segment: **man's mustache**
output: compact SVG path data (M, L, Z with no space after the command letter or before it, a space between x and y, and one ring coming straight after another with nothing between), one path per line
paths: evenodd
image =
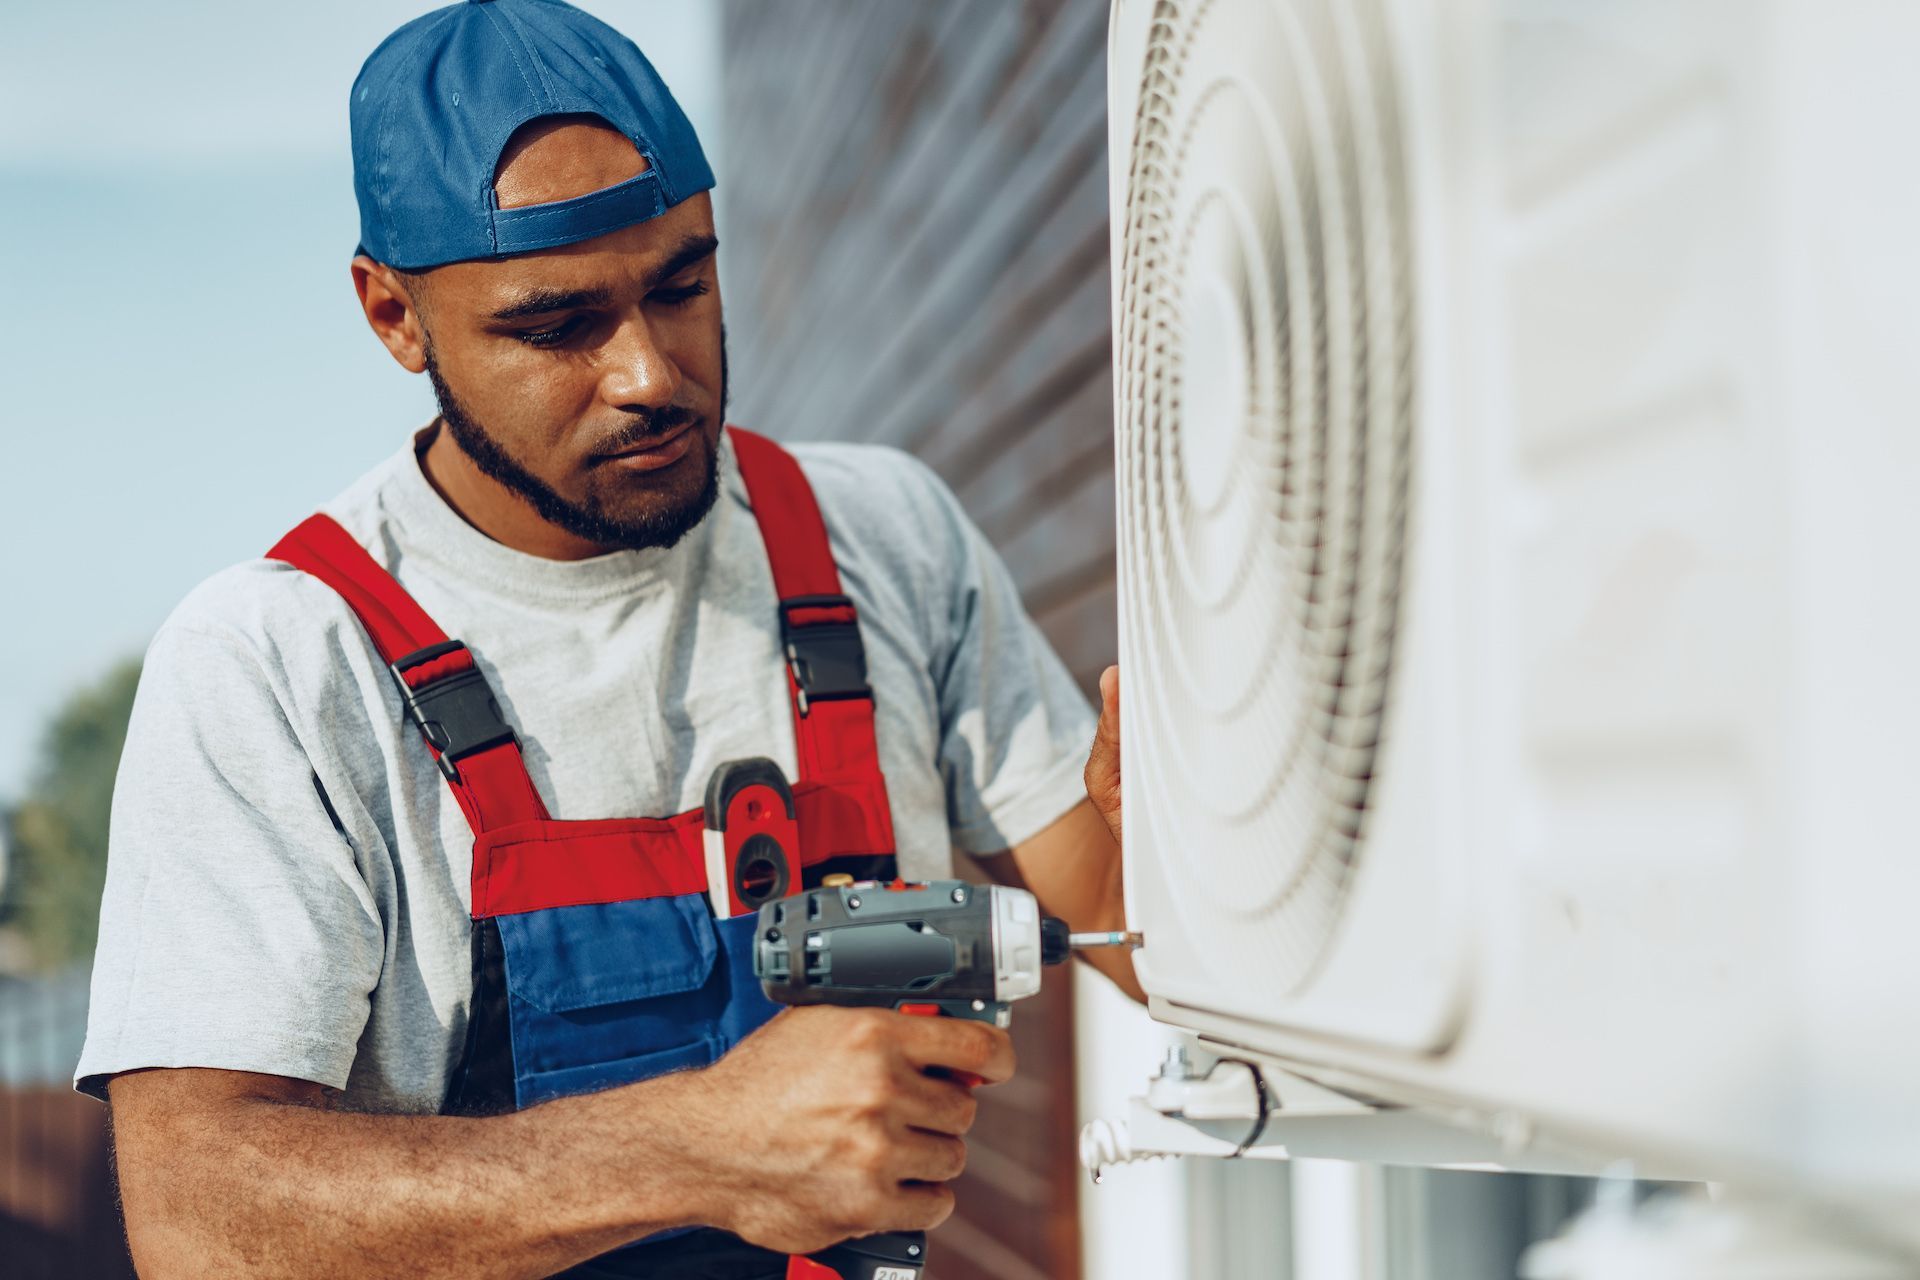
M633 413L622 426L608 437L596 453L611 454L647 445L650 441L673 434L684 427L701 421L701 415L688 408L680 406L668 406L660 410Z

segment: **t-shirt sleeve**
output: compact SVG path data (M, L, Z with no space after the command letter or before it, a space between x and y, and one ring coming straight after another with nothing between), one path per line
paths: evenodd
M1042 830L1086 798L1083 773L1096 719L1088 701L1025 608L1006 565L943 482L917 461L916 470L947 557L935 580L945 582L942 625L935 627L933 672L941 711L939 760L948 798L950 831L955 845L972 854L1004 852Z
M86 1040L74 1080L79 1090L102 1098L110 1075L145 1067L208 1067L267 1073L344 1088L381 966L384 932L351 846L334 824L309 762L274 691L266 661L239 637L168 623L147 653L113 797L107 870Z

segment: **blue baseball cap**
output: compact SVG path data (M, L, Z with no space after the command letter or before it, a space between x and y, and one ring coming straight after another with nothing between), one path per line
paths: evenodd
M395 31L368 57L353 85L350 114L354 179L361 224L360 251L393 267L409 270L538 250L585 240L652 218L715 183L712 172L690 122L656 72L630 39L563 0L467 0L428 13ZM650 165L645 172L607 188L565 200L509 209L497 208L493 179L502 150L517 128L542 116L592 114L628 138Z

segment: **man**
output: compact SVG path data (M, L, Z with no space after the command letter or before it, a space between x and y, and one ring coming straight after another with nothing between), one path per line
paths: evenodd
M262 559L220 573L189 595L152 643L122 765L81 1089L110 1099L130 1245L144 1275L781 1276L787 1258L857 1234L932 1227L948 1214L975 1101L946 1071L1003 1081L1014 1067L1005 1033L973 1022L829 1008L774 1013L743 972L742 925L700 869L702 795L727 761L767 756L790 784L807 882L834 866L934 878L961 845L1080 929L1120 928L1116 681L1098 727L1036 632L995 556L932 474L894 450L822 445L794 451L723 427L726 374L708 165L674 100L630 42L558 0L455 4L402 27L370 57L353 89L351 120L363 247L351 270L368 324L396 361L433 381L440 417ZM1104 970L1137 992L1124 958Z

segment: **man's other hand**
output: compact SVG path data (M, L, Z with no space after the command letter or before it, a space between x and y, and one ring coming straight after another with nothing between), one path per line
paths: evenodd
M1101 707L1094 740L1084 772L1084 781L1089 798L1110 831L1116 845L1122 845L1122 799L1119 686L1120 674L1118 666L1108 666L1099 679Z

